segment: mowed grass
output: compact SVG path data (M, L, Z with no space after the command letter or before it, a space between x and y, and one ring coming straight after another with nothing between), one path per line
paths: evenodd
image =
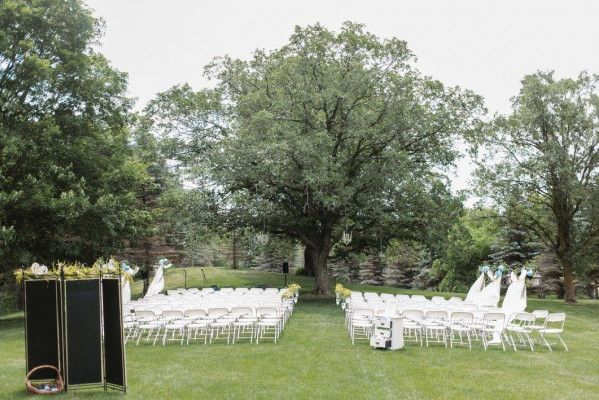
M571 350L567 353L561 347L552 352L538 345L534 352L493 349L484 351L479 343L475 343L472 350L465 348L446 349L438 345L429 348L409 343L404 349L397 351L374 350L364 340L352 345L345 330L343 313L332 298L310 296L311 278L289 276L288 280L302 285L302 294L293 314L279 342L243 343L229 345L225 343L180 345L169 343L166 347L146 345L127 345L128 398L135 399L476 399L599 399L599 302L587 300L571 307L557 300L543 300L529 299L529 310L540 308L567 312L565 340ZM0 398L12 399L27 398L24 383L25 372L23 330L19 315L0 317ZM209 285L250 287L259 284L282 287L284 275L257 271L204 268ZM67 393L60 398L95 399L123 396L117 392L88 390ZM171 269L166 274L167 288L184 287L183 271ZM187 287L202 287L202 276L200 270L188 268L187 273ZM398 289L349 285L353 289L398 293L424 293ZM141 283L136 283L133 288L134 296L141 292ZM428 292L429 297L438 293Z

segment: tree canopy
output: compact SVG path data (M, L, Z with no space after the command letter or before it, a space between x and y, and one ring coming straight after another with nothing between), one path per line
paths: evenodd
M108 253L121 246L124 238L134 238L137 226L147 220L147 215L136 211L135 189L146 177L145 166L132 156L126 127L131 103L126 96L127 75L114 69L102 55L92 50L102 31L102 23L94 18L80 0L11 0L0 3L0 253L4 268L16 267L33 261L48 262L56 258L85 259Z
M233 225L247 225L278 232L302 241L315 268L315 292L329 293L326 271L327 258L332 247L339 240L343 229L352 230L357 237L362 230L382 225L395 236L422 239L456 204L447 188L447 181L442 173L457 157L453 143L457 136L469 130L482 106L482 99L467 91L445 87L439 82L421 75L414 67L414 57L404 41L396 39L382 40L367 32L359 24L345 23L338 34L320 26L296 27L287 45L269 52L258 49L249 61L224 57L215 59L206 69L208 76L216 80L216 88L195 92L186 84L159 95L146 111L155 119L155 126L178 152L178 160L199 187L209 187L220 200L221 211Z
M555 254L562 264L565 290L564 300L568 302L576 301L573 280L574 260L576 255L587 247L599 235L599 197L597 175L599 171L599 99L596 93L599 76L582 73L575 79L556 79L553 72L540 72L523 78L521 91L512 101L513 113L508 116L498 116L482 133L480 140L490 151L492 158L486 157L479 162L477 194L489 199L502 210L504 216L512 226L520 226L535 233Z

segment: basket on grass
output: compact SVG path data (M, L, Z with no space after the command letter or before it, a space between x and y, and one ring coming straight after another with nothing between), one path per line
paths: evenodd
M51 365L42 365L32 369L27 375L25 381L27 388L29 394L55 394L64 391L64 383L61 375L59 370L55 367ZM57 376L54 380L48 382L44 382L32 384L30 378L35 372L42 369L50 369L55 371Z

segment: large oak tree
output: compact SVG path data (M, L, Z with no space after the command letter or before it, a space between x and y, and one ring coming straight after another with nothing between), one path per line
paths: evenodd
M354 23L345 23L337 34L320 26L297 27L285 46L270 52L259 50L247 61L225 57L216 59L207 68L207 74L217 82L214 89L194 92L185 84L160 95L148 108L158 129L168 138L172 148L180 150L179 159L200 187L210 187L220 197L222 210L232 224L253 226L281 233L301 241L306 247L306 254L315 271L315 293L328 293L327 258L333 245L340 240L342 229L353 230L354 235L378 225L397 236L422 240L455 204L442 173L457 156L453 141L470 128L473 118L482 107L480 97L456 88L446 88L439 82L421 75L414 67L415 58L405 42L397 39L381 40Z

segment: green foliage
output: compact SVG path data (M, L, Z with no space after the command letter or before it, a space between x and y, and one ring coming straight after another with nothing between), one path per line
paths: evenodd
M386 267L383 274L385 286L394 286L406 288L413 288L415 277L421 272L424 260L427 254L425 247L419 243L411 241L401 241L395 240L390 243L385 252L385 259Z
M102 254L109 255L123 244L123 238L135 238L138 227L148 222L149 215L136 209L136 199L132 190L146 177L144 165L131 157L128 133L125 129L130 102L126 97L126 75L113 69L102 55L94 52L92 48L101 34L101 24L79 0L2 1L0 8L0 233L2 269L10 269L34 261L47 262L53 259L93 259Z
M364 30L361 25L347 22L337 34L317 25L296 29L286 45L270 52L257 50L249 62L225 57L217 59L207 67L207 75L216 80L216 88L195 93L186 85L175 87L159 96L147 109L156 127L178 156L179 166L203 189L210 188L221 200L221 212L230 226L266 228L302 241L314 257L317 292L327 292L326 260L332 247L339 240L344 227L364 234L365 244L371 245L381 237L371 232L384 232L384 238L403 237L434 242L434 227L454 217L459 202L452 198L442 172L457 157L453 142L457 135L467 133L482 107L480 98L469 92L443 86L440 82L421 76L413 66L414 57L405 42L395 38L383 41Z
M431 274L440 279L439 289L443 291L467 291L470 283L476 279L477 269L480 264L488 260L493 243L497 242L500 231L495 211L491 209L472 209L467 212L451 229L445 242L445 250L441 257L433 262Z
M509 270L513 270L518 271L534 258L540 254L540 246L535 243L531 243L530 233L521 229L510 227L504 227L499 237L500 241L492 245L492 249L493 253L489 255L492 265L507 265Z
M599 170L599 98L596 93L599 76L582 73L575 79L556 80L552 72L539 72L523 78L521 91L513 100L513 113L508 116L499 116L481 132L479 140L494 158L485 157L477 171L478 185L477 194L490 200L504 211L504 216L512 226L520 226L535 233L555 254L563 268L566 301L575 301L573 270L581 267L574 264L575 256L586 248L599 234L599 188L597 177Z

